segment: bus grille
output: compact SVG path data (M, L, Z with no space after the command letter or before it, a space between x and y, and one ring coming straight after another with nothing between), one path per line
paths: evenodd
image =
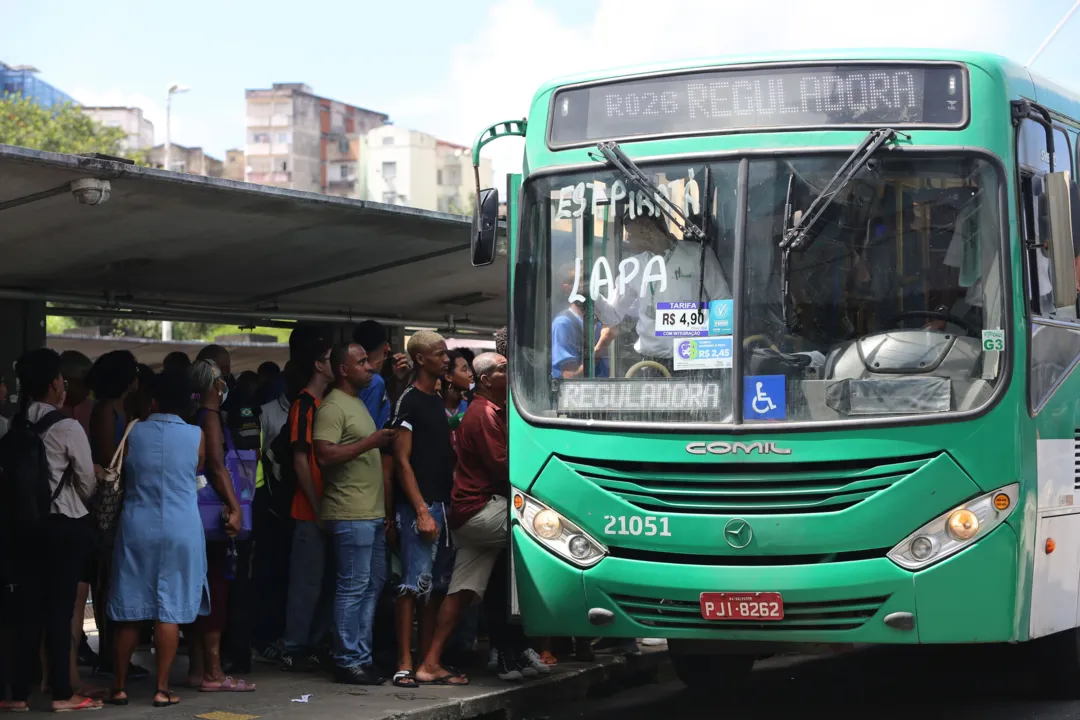
M652 628L728 631L763 630L798 631L842 631L858 629L876 614L888 599L889 595L883 596L820 602L793 603L784 602L784 620L760 623L727 621L710 621L702 619L699 602L662 600L623 595L611 594L611 598L635 621Z
M891 486L927 464L934 456L923 457L813 463L663 463L603 462L563 459L571 469L599 487L640 508L655 512L697 514L744 515L763 514L802 514L835 512L854 506Z

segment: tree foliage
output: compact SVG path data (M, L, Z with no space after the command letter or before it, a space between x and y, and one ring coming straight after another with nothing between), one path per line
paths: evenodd
M69 103L51 108L46 108L21 95L8 94L0 98L0 143L25 147L43 151L74 154L97 153L120 156L122 142L126 136L124 129L104 126L85 114L76 106Z

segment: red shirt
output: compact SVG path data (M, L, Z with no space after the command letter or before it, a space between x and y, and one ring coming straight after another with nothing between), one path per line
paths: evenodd
M457 462L451 496L449 524L452 529L459 528L486 505L494 495L507 497L509 493L507 450L507 427L505 410L483 396L477 395L469 406L458 429L459 437L457 452Z
M320 400L303 389L291 406L288 421L290 446L295 450L307 451L316 496L322 496L322 483L321 472L315 457L312 439L314 416L320 404ZM298 485L292 506L293 519L313 522L317 520L314 511L303 492ZM291 463L293 459L289 457L287 461Z

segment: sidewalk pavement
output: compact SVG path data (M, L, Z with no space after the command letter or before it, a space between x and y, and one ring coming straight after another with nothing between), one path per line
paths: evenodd
M202 720L259 720L275 718L286 720L329 720L348 716L352 720L461 720L468 718L537 718L552 714L553 709L624 681L632 682L656 676L667 663L667 648L643 647L641 655L621 656L598 655L596 663L562 662L548 675L515 684L502 682L482 668L469 672L470 684L465 687L423 686L414 689L396 688L389 683L371 688L334 684L325 675L284 673L275 666L254 664L253 674L241 676L258 687L252 693L205 693L182 687L187 660L181 655L174 664L173 690L181 699L175 708L155 709L151 704L155 684L152 678L128 683L130 705L122 707L107 706L100 712L118 720L166 720L180 716ZM136 658L144 667L154 667L153 657ZM87 677L95 685L108 687L108 680ZM309 694L308 702L292 702Z

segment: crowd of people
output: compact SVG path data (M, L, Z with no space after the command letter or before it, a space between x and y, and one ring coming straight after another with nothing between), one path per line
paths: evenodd
M189 662L184 685L199 692L254 692L251 660L273 663L290 672L324 672L347 684L465 685L470 679L454 667L485 632L491 648L487 666L507 682L548 672L557 663L547 640L530 640L507 617L508 495L505 334L496 337L496 352L452 351L438 334L424 330L411 336L403 353L391 353L387 328L369 320L356 327L350 342L332 342L329 330L299 325L290 338L290 360L283 369L271 363L234 377L227 349L210 344L193 359L172 352L156 374L127 351L113 351L92 362L80 353L35 349L17 361L19 409L0 429L0 711L24 711L34 687L51 695L53 711L91 710L128 703L127 682L156 675L154 707L180 702L169 681L173 659L185 647ZM92 598L99 650L93 652L82 627L88 598ZM136 650L146 643L154 648L156 672L132 664ZM112 682L100 688L82 678L80 667ZM574 646L579 659L592 653L588 641Z

